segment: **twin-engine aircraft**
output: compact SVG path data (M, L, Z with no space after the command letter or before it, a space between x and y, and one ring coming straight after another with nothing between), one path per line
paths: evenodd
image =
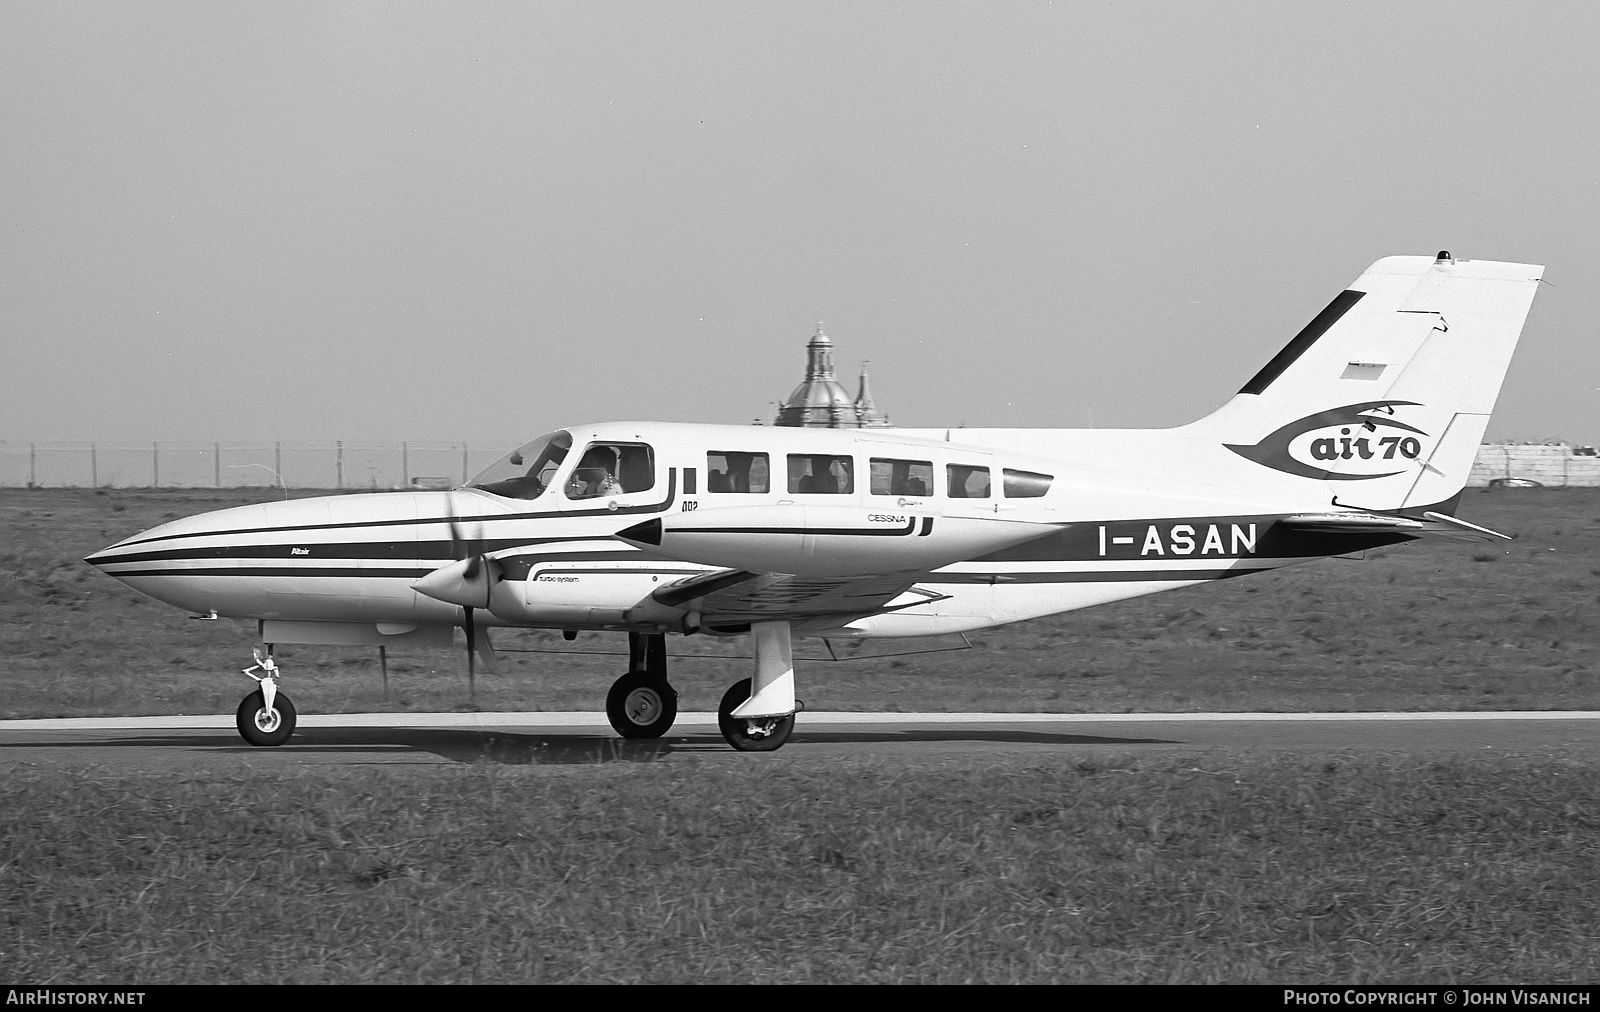
M657 738L674 725L678 698L667 677L666 635L750 636L755 671L727 691L717 711L722 734L736 750L773 751L790 737L797 709L792 637L908 637L974 630L1429 536L1504 538L1453 516L1543 268L1439 256L1380 259L1326 307L1219 410L1186 426L1162 430L966 429L829 430L634 422L579 425L542 436L507 454L462 488L319 497L235 508L175 521L127 539L86 560L136 590L196 614L254 620L266 651L247 672L260 683L238 708L238 730L251 745L281 745L295 730L295 709L279 686L273 643L448 646L464 630L470 674L475 654L491 662L490 626L627 632L631 661L606 698L609 721L626 738Z

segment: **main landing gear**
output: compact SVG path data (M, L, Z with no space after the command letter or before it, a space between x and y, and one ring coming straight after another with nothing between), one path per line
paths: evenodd
M730 746L741 751L773 751L785 744L793 730L795 714L799 707L794 696L794 677L790 625L784 622L752 623L751 634L755 657L755 675L735 684L724 694L718 709L718 726Z
M774 751L786 743L792 732L798 704L795 700L791 632L788 622L753 623L751 633L756 660L754 677L738 681L725 693L718 707L718 725L725 739L735 750L751 752ZM629 671L616 680L607 696L607 719L622 737L634 739L660 738L672 727L677 715L677 694L668 681L664 634L629 633Z
M614 729L625 738L636 739L659 738L671 728L677 716L677 694L668 681L664 634L629 633L630 660L629 671L615 682L608 694L606 705L607 717Z
M294 706L287 695L277 690L276 678L278 669L272 655L272 647L268 644L265 658L259 650L253 652L255 664L242 672L259 683L260 688L246 696L239 706L236 716L236 725L243 739L254 747L273 747L281 745L291 737L295 729L297 716ZM254 672L260 670L264 674L257 676Z

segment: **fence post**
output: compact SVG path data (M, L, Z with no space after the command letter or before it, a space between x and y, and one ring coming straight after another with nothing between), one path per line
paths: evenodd
M157 489L160 485L159 474L159 442L153 440L152 445L152 458L153 462L152 481L152 487Z
M29 469L29 488L35 487L37 483L36 474L36 444L30 441Z
M469 468L469 449L468 445L464 443L462 447L462 483L463 487L467 482L469 478L468 470Z
M338 489L343 489L343 462L342 441L336 441L336 485Z
M275 474L282 488L287 488L282 476L281 451L281 441L275 441Z
M90 445L91 481L91 487L98 488L97 461L96 445L92 441Z
M409 474L408 451L408 442L402 441L402 488L410 487Z

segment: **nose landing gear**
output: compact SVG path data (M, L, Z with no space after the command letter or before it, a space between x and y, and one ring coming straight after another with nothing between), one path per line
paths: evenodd
M245 697L236 712L236 725L240 734L249 745L260 747L273 747L283 745L294 734L297 718L295 708L287 695L278 691L276 679L278 668L272 656L270 643L265 658L259 650L252 651L256 664L243 670L244 674L258 682L261 687ZM260 670L264 674L257 676L254 672Z

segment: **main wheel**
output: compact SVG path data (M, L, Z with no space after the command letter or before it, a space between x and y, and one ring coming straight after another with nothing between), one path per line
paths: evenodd
M253 746L264 747L280 746L290 738L295 729L297 717L296 710L287 695L280 691L276 694L273 708L269 711L265 705L264 694L258 689L244 698L239 707L236 716L237 727L244 740Z
M746 679L732 685L722 698L718 710L718 725L725 739L735 750L755 752L777 750L787 741L793 729L795 715L791 714L780 717L738 718L732 716L732 711L750 697L752 690L752 680Z
M645 673L631 673L618 678L608 693L606 708L608 719L615 730L625 738L636 739L658 738L666 733L674 724L677 713L677 694L668 683Z

